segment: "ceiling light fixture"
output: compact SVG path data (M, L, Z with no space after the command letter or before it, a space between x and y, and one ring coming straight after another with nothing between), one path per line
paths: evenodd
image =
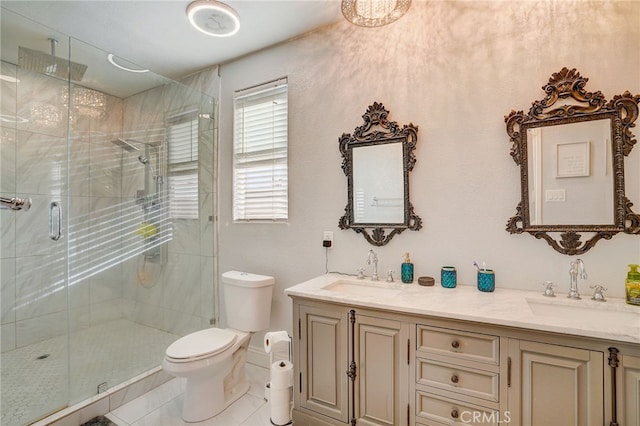
M122 70L134 73L144 73L149 72L149 69L137 69L126 67L122 65L117 63L115 59L116 57L114 54L110 53L107 56L108 61L114 66Z
M0 80L9 82L10 83L18 83L21 81L15 77L8 75L4 74L0 74Z
M240 25L239 16L235 10L226 4L213 0L196 0L189 4L187 8L187 14L189 21L193 27L205 34L216 37L226 37L234 35L239 31Z
M342 0L341 10L344 16L348 21L356 25L364 27L378 27L386 25L397 20L407 12L411 4L411 0Z

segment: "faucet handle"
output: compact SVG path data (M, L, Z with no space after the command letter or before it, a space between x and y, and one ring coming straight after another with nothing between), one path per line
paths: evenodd
M594 293L592 297L590 298L593 300L604 302L606 300L603 294L603 291L607 291L607 288L604 287L600 285L596 285L594 286L590 286L590 288L594 289Z
M543 295L549 297L554 297L556 296L553 289L553 288L557 286L551 281L546 281L541 285L545 286L545 291L544 289Z
M393 273L394 272L393 270L389 270L388 273L386 280L386 282L394 282Z
M360 267L358 270L357 280L358 279L364 279L365 277L364 272L364 268Z

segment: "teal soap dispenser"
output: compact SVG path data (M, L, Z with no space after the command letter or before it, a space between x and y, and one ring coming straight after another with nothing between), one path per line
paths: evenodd
M404 260L401 266L401 281L404 283L412 283L414 274L414 266L411 262L408 251L404 255Z

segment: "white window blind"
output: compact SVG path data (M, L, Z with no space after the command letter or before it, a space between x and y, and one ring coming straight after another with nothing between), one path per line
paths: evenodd
M198 119L182 117L187 120L172 124L168 128L168 171L169 209L171 218L178 219L198 219Z
M288 113L287 82L287 78L234 93L234 161L233 215L234 221L268 220L273 221L286 221L288 217Z

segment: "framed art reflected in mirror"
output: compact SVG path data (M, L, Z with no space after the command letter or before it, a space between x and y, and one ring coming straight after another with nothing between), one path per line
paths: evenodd
M589 92L584 89L588 80L574 69L563 68L560 72L554 73L543 88L546 98L533 102L528 113L515 110L505 117L506 129L511 141L511 156L520 169L521 200L516 208L516 214L508 221L506 229L513 234L527 233L544 240L558 252L569 255L581 254L589 250L601 239L611 239L616 233L640 234L640 217L631 210L633 203L626 197L625 186L624 159L631 151L636 141L631 131L638 116L639 95L633 95L627 91L607 101L601 91ZM587 240L581 241L582 234L588 234Z

